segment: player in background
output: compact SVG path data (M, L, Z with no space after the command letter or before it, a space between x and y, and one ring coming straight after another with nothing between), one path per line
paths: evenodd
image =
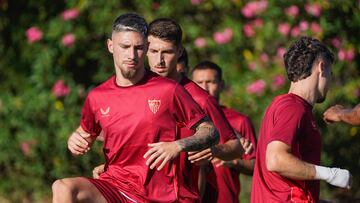
M332 168L320 166L322 139L312 112L313 106L317 103L321 103L325 100L332 75L332 64L334 61L334 57L330 50L318 40L308 37L302 37L291 44L284 56L285 67L288 78L291 82L290 88L288 93L275 97L266 110L259 133L255 167L252 184L251 199L251 203L276 202L319 202L320 184L320 180L324 180L332 185L344 188L349 188L351 183L351 176L348 170L337 168Z

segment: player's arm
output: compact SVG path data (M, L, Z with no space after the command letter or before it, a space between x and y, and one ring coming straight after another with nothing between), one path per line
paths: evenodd
M203 150L199 151L193 151L189 152L189 156L188 158L191 162L192 163L202 164L202 161L209 160L209 161L214 158L218 158L222 160L231 160L239 157L239 153L242 154L244 150L240 143L239 139L232 139L223 144L219 144Z
M206 117L200 122L194 126L195 130L195 132L192 136L178 140L175 142L181 147L181 151L187 152L192 151L200 150L211 147L219 142L219 134L213 123Z
M239 139L237 139L236 135L228 121L226 119L224 114L214 98L209 96L207 103L204 109L213 121L215 126L216 126L225 142L204 150L191 152L189 154L189 160L193 163L201 164L199 160L204 160L204 157L211 157L210 159L214 158L214 157L218 158L222 160L232 160L236 158L240 158L243 155L244 151Z
M171 142L162 142L147 144L151 148L143 156L147 159L146 164L150 166L151 169L155 168L159 164L160 164L156 169L161 170L167 162L173 159L178 156L180 152L184 152L200 150L204 149L216 144L219 140L219 133L210 120L206 117L195 125L195 133L191 136L178 140Z
M236 170L240 173L242 173L248 175L252 175L253 173L255 162L255 158L251 159L235 159L228 161L222 160L217 158L213 158L211 162L217 167L223 166L224 167L232 168ZM245 154L247 154L251 153L254 149L252 144L251 141L242 137L240 140L241 143L245 151Z
M209 160L216 158L227 161L228 160L232 160L239 157L239 156L243 154L244 150L240 143L239 139L232 139L223 144L219 144L203 150L199 151L193 151L189 152L189 156L188 158L191 162L192 163L202 164L202 161Z
M234 168L239 172L243 174L250 175L254 174L253 173L255 163L255 159L246 160L244 159L235 159L233 168Z
M251 159L235 159L228 161L223 160L216 158L215 157L212 161L213 164L217 167L223 166L224 167L232 168L236 170L240 173L242 173L248 175L252 175L253 173L255 162L255 158ZM251 141L242 137L241 139L240 137L240 141L242 145L245 150L245 154L249 154L250 153L254 150Z
M84 129L80 126L69 136L67 144L68 144L68 148L72 154L76 156L81 155L83 155L89 151L92 145L92 144L96 138L96 136L91 136L90 134L83 130Z
M352 109L347 109L340 105L336 105L331 107L327 110L324 113L324 120L328 122L340 122L340 121L348 123L354 125L360 125L360 104L359 104Z
M346 188L346 187L350 187L351 181L351 176L348 170L341 169L337 168L331 168L319 166L303 161L299 159L291 153L291 147L284 143L280 141L272 141L267 145L266 152L266 166L269 171L277 173L282 176L292 179L301 180L324 180L331 184L335 186Z
M255 159L246 160L244 159L236 159L229 161L225 161L217 159L214 159L212 162L217 166L215 167L223 166L235 169L236 170L240 173L248 175L252 175L253 173L255 163Z

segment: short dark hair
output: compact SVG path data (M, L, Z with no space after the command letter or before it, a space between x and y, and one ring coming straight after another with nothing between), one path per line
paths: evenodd
M313 65L320 59L324 59L329 61L330 63L334 63L334 54L323 44L319 40L312 38L304 36L292 43L288 50L284 55L284 61L287 74L289 81L295 82L306 78L311 75Z
M217 78L220 82L222 79L222 71L220 67L216 64L214 62L208 61L203 61L199 63L192 69L191 73L192 73L197 70L206 70L208 69L213 70L217 72Z
M148 30L148 26L145 19L138 14L134 13L126 13L117 17L113 23L112 30L113 32L130 31L136 32L140 33L143 37L146 37L147 35Z
M175 21L169 18L159 18L152 21L149 25L148 37L149 36L153 36L157 38L159 38L163 40L168 41L175 43L175 45L179 47L181 46L182 36L182 30L179 24Z
M181 56L178 58L178 63L180 63L184 64L184 66L188 68L189 67L188 62L188 56L187 52L185 48L183 48Z

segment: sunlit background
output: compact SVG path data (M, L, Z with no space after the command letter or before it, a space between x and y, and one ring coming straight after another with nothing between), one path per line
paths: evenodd
M321 186L321 198L341 202L360 202L360 128L342 124L327 125L322 120L322 114L326 108L333 104L338 103L350 107L360 102L360 56L360 1L354 0L287 1L269 0L252 1L234 0L112 0L106 1L76 0L0 0L0 202L51 202L51 184L56 179L71 176L90 176L93 167L103 162L101 144L97 142L91 153L81 158L73 158L67 150L67 136L79 125L81 108L88 90L110 77L114 73L112 57L107 51L105 44L110 33L113 20L119 15L128 11L137 12L145 17L148 22L159 17L172 17L182 26L184 47L188 50L191 67L203 60L211 60L219 64L223 69L227 88L222 97L222 103L234 108L250 117L258 131L264 110L275 95L286 93L289 86L285 73L282 57L289 43L303 35L315 37L327 44L338 58L334 67L334 79L327 100L315 108L315 113L323 138L322 165L343 167L350 170L354 177L353 188L349 191L333 187L323 182ZM251 177L242 176L241 202L249 202L251 183Z

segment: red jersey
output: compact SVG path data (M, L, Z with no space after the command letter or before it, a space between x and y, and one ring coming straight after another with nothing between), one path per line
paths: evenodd
M319 180L310 181L296 180L287 178L273 172L268 171L266 165L266 148L269 143L273 141L280 141L291 147L291 151L293 155L306 162L318 165L320 163L321 145L321 137L312 113L312 106L304 99L292 93L279 96L275 98L267 109L264 116L260 130L258 141L257 157L253 176L251 198L251 203L276 202L319 202Z
M232 139L237 139L236 135L232 128L230 124L227 120L221 108L215 98L209 94L199 86L188 78L184 76L180 83L187 91L197 103L201 108L209 117L219 132L220 136L220 140L219 143L224 143ZM189 133L181 131L182 135L188 135ZM188 130L187 128L183 130Z
M239 171L233 168L223 167L219 167L213 166L216 176L211 178L213 183L215 178L216 184L215 186L214 184L210 187L216 188L218 192L217 197L215 197L209 193L211 192L211 189L206 191L204 196L205 202L224 203L222 202L231 203L239 203L240 185L240 181L239 177L240 173ZM233 129L251 142L253 146L253 149L251 153L242 155L242 159L247 160L255 159L256 155L256 140L254 128L252 123L248 117L232 109L222 106L222 109L227 119L231 125ZM211 197L213 198L206 198Z
M107 197L106 191L112 192L105 189L109 184L129 199L141 202L172 202L178 200L178 192L182 185L177 182L177 165L175 160L166 165L162 170L152 170L145 164L146 160L143 156L149 148L146 144L159 142L163 141L168 142L177 140L176 126L179 122L184 126L189 129L206 116L183 87L168 79L162 77L154 73L147 72L143 79L136 84L128 87L121 87L116 84L115 77L113 77L91 91L86 100L82 112L81 127L87 132L93 135L98 135L102 129L105 135L103 149L106 161L105 172L101 174L99 180L90 179L100 191ZM106 198L109 202L124 201L118 199ZM102 182L106 182L106 184L99 184Z
M237 139L236 135L230 125L215 98L210 95L204 90L195 83L186 77L184 75L180 83L189 93L192 97L199 105L212 121L219 132L220 136L220 140L219 143L224 143L229 140L233 139ZM198 172L199 168L188 161L187 154L182 154L181 162L182 160L181 166L186 168L182 171L182 176L180 180L185 182L189 189L186 191L180 191L181 198L185 202L191 202L198 201L199 198L198 193ZM187 128L181 128L181 137L188 136L193 133L192 131Z

